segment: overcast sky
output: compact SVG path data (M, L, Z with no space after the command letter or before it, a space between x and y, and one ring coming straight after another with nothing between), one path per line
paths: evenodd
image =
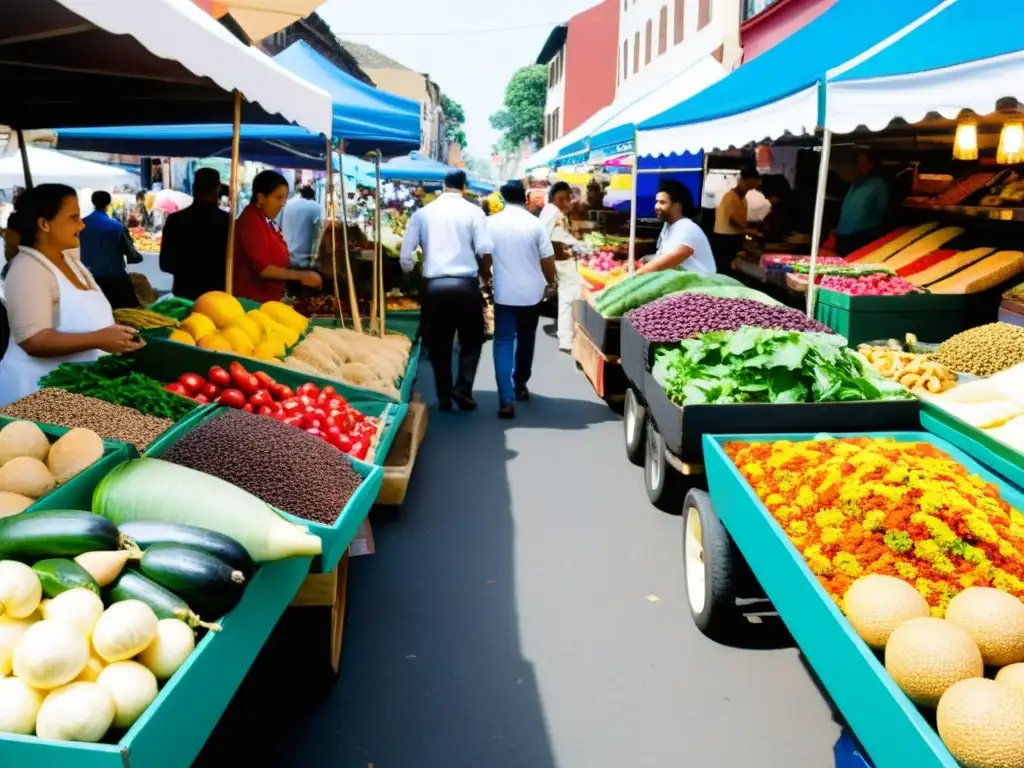
M508 3L489 0L330 0L318 11L331 25L336 35L369 45L412 69L429 74L445 93L463 105L467 117L466 130L471 154L486 157L499 135L490 128L488 117L501 107L505 86L515 69L534 62L553 26L581 10L595 4L597 0L514 0Z

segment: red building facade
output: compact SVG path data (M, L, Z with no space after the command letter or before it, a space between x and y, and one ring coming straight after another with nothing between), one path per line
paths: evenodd
M743 62L747 63L810 22L834 4L837 0L741 0L740 38L743 54Z
M611 103L615 96L616 87L619 11L619 0L604 0L596 5L576 15L569 20L565 51L565 89L561 131L562 136L577 127L597 111Z

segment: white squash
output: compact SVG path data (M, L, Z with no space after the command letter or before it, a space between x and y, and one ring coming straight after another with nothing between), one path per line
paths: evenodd
M163 619L158 622L158 633L156 638L138 657L138 661L148 668L160 680L166 680L173 676L193 651L195 647L195 638L193 629L179 619Z
M55 597L42 602L40 609L44 619L66 621L76 626L82 635L88 640L104 611L104 607L101 598L90 590L83 588L74 588L61 593Z
M110 693L115 703L115 714L113 723L117 728L128 729L137 720L158 695L157 679L149 669L135 661L120 661L103 668L96 682Z
M9 560L0 560L0 614L12 618L25 618L37 610L42 597L42 588L38 577L30 567L20 562Z
M158 629L158 620L152 609L143 602L136 600L127 600L112 604L101 616L94 629L92 639L93 647L102 660L108 663L130 659L145 650L156 637Z
M108 691L97 683L78 681L51 691L43 701L36 718L36 736L48 739L94 743L103 738L109 729L115 715L115 703Z
M44 620L34 624L27 629L15 649L13 657L13 670L15 675L34 688L45 690L53 689L75 680L85 667L89 657L88 642L75 625L68 622L53 620Z
M0 676L11 675L14 650L29 627L39 619L38 613L22 619L14 619L7 617L0 617Z
M106 665L96 655L91 655L84 669L76 679L78 681L95 682Z
M8 733L24 735L30 735L34 733L37 714L43 700L43 696L17 677L0 679L0 733Z

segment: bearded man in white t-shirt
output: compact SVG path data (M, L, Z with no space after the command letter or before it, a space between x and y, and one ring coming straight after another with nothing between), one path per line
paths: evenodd
M640 274L675 269L687 270L702 274L714 274L717 270L709 240L699 225L686 215L693 210L692 196L683 184L674 180L665 180L661 185L655 201L655 212L658 219L664 222L657 244L657 253L636 270Z

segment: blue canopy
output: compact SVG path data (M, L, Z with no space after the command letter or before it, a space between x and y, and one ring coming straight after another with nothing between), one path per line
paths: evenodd
M829 73L826 124L832 131L849 132L862 124L876 131L883 129L897 116L914 123L933 111L953 119L966 107L981 115L995 111L997 100L1010 97L1024 102L1024 3L993 3L982 0L954 0L939 6L871 56L852 66ZM979 30L978 34L965 34L965 30Z
M405 156L394 158L381 165L381 178L385 181L414 183L426 185L441 185L447 174L461 169L440 162L424 156L417 152L412 152ZM467 181L470 191L479 194L488 194L496 189L492 183L467 173Z
M835 4L811 22L756 58L692 97L640 123L639 153L654 155L738 146L788 133L804 134L812 132L825 118L819 92L829 70L859 55L909 24L939 4L939 0L838 0Z
M301 40L273 58L279 63L304 79L328 91L333 101L333 138L344 140L346 152L357 155L379 150L387 157L420 146L420 107L418 103L372 87L347 74L328 61ZM58 145L60 149L174 157L201 157L230 156L233 127L229 124L183 125L58 129ZM280 167L317 169L325 167L325 142L323 137L291 125L245 125L241 127L240 154L246 159Z

